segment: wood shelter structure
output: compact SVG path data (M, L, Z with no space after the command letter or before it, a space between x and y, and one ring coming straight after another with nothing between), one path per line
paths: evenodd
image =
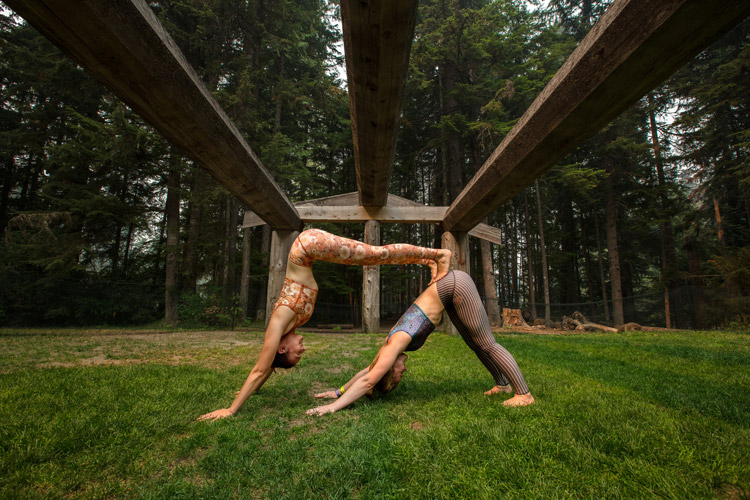
M8 5L91 74L214 177L255 213L246 216L245 226L264 222L273 229L268 294L272 300L281 290L288 251L295 236L305 222L354 221L365 222L365 241L380 244L380 222L434 222L442 224L442 245L454 251L454 268L467 269L469 234L499 242L499 231L478 223L732 27L750 14L750 2L733 0L615 0L450 207L427 207L387 194L418 4L417 0L340 0L358 191L352 194L292 204L194 71L144 0L3 0ZM377 268L366 268L364 275L363 324L366 331L379 330L379 276Z

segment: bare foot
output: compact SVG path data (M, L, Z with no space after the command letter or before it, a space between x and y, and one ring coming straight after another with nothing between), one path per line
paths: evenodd
M437 272L433 282L441 279L448 274L450 270L452 253L449 249L439 249L436 258L435 256L435 261L437 264Z
M488 396L489 396L501 393L511 393L513 388L509 385L500 386L502 385L497 385L490 389L491 390L485 392L484 394Z
M510 406L514 407L521 406L527 406L533 404L535 401L532 395L530 393L522 395L516 395L509 399L503 402L503 406Z
M428 266L429 266L431 273L431 280L428 285L434 283L437 279L436 277L438 272L438 268L437 263L433 260L426 259L422 262Z

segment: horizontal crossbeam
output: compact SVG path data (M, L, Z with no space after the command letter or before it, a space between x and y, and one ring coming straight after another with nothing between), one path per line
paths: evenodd
M295 203L296 207L303 223L337 222L363 222L374 220L385 223L441 223L448 207L440 207L428 206L394 195L388 195L388 205L384 207L363 207L355 204L358 199L358 192L349 193ZM480 223L470 230L467 234L500 245L502 244L500 230L484 223ZM254 227L264 224L263 220L250 211L246 211L242 227Z

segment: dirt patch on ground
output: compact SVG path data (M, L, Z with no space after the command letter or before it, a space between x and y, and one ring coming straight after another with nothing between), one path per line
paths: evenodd
M67 368L84 366L125 365L148 363L157 363L173 365L188 364L197 364L209 366L231 366L248 362L248 357L257 357L263 342L264 332L244 331L179 331L161 332L149 331L105 330L101 331L83 330L76 336L71 330L54 331L23 330L17 332L5 330L0 333L0 365L5 373L19 369L38 368Z
M343 372L348 373L353 371L354 367L348 364L344 364L339 366L338 366L327 369L327 372L331 374L339 374Z
M725 484L720 488L715 489L715 493L718 498L728 500L738 500L750 498L750 493L738 486L730 484Z

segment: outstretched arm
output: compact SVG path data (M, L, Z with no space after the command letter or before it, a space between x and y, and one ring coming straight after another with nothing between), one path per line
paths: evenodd
M370 367L365 368L353 376L343 387L345 392L361 377L368 373ZM325 392L315 394L314 397L319 398L325 398L334 399L340 397L340 394L336 393L337 389L333 389Z
M356 401L372 389L377 383L394 364L397 358L409 344L411 337L401 330L393 334L388 343L381 348L372 365L359 373L352 378L350 387L346 388L345 393L335 401L329 404L310 409L306 413L310 415L321 415L338 411Z
M237 413L246 400L261 387L270 376L273 370L272 365L275 356L280 344L281 338L291 327L296 317L291 309L284 307L280 307L275 310L270 319L259 358L230 407L214 411L203 415L197 419L198 421L211 420L216 420L232 416Z

